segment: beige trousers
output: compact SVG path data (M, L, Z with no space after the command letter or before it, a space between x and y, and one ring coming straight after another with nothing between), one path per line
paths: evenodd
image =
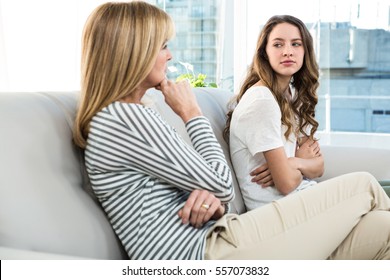
M337 177L320 183L316 186L296 193L259 208L240 215L229 214L220 219L210 231L207 239L205 259L301 259L390 259L390 200L374 177L366 172L358 172Z

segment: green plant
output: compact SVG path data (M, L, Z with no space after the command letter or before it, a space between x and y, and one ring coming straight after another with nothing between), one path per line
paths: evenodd
M196 76L188 73L189 74L183 74L179 75L176 79L177 82L183 80L188 79L192 87L212 87L217 88L217 84L213 82L209 83L205 82L205 80L207 76L204 74L200 73Z
M180 64L185 67L187 73L179 75L176 79L177 82L183 80L187 79L192 87L212 87L216 88L218 87L216 83L212 82L208 83L205 81L207 76L208 75L200 73L196 76L193 69L193 65L188 63L182 62L179 61ZM168 69L172 72L177 72L177 68L173 66L172 66Z

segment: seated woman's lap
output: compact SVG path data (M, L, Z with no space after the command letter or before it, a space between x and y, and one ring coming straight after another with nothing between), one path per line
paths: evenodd
M214 231L210 232L207 243L206 258L213 259L326 259L334 252L333 257L337 258L337 249L350 234L356 225L362 220L362 216L372 210L390 210L390 200L375 179L370 174L362 172L345 175L322 182L311 188L293 194L264 206L241 215L227 215L217 222ZM358 256L349 256L353 258L361 258L362 251ZM366 226L362 225L356 229L363 230ZM366 253L370 256L374 253Z

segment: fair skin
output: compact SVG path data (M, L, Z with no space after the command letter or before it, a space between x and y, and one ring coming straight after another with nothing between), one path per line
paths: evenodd
M275 186L282 194L286 195L295 189L302 182L303 176L310 178L320 177L324 169L324 165L318 142L307 137L299 138L295 157L288 158L283 147L263 152L266 160L265 164L253 170L249 175L253 176L252 181L264 187ZM266 51L270 64L277 76L279 86L285 89L284 93L287 98L291 98L291 94L289 84L293 75L302 67L304 60L304 50L300 32L296 26L288 23L280 23L274 27L269 36ZM255 86L265 86L260 80Z
M141 99L149 88L155 88L161 91L164 95L165 101L178 116L186 123L191 119L203 115L192 91L189 82L185 80L177 83L166 79L167 64L172 58L172 54L165 43L159 52L152 70L141 84L138 90L125 98L121 99L122 102L141 104ZM211 193L205 190L196 190L192 191L183 208L177 213L184 224L190 224L195 227L200 228L203 224L211 219L218 219L223 216L226 207L221 204L220 200ZM203 204L209 205L209 209L202 207Z

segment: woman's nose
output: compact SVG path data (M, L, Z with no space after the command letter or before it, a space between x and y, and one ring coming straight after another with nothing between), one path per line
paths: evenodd
M286 46L283 51L283 56L290 57L288 56L292 56L292 51L291 47L287 46Z
M168 48L167 57L167 59L168 61L172 59L173 57L171 52Z

